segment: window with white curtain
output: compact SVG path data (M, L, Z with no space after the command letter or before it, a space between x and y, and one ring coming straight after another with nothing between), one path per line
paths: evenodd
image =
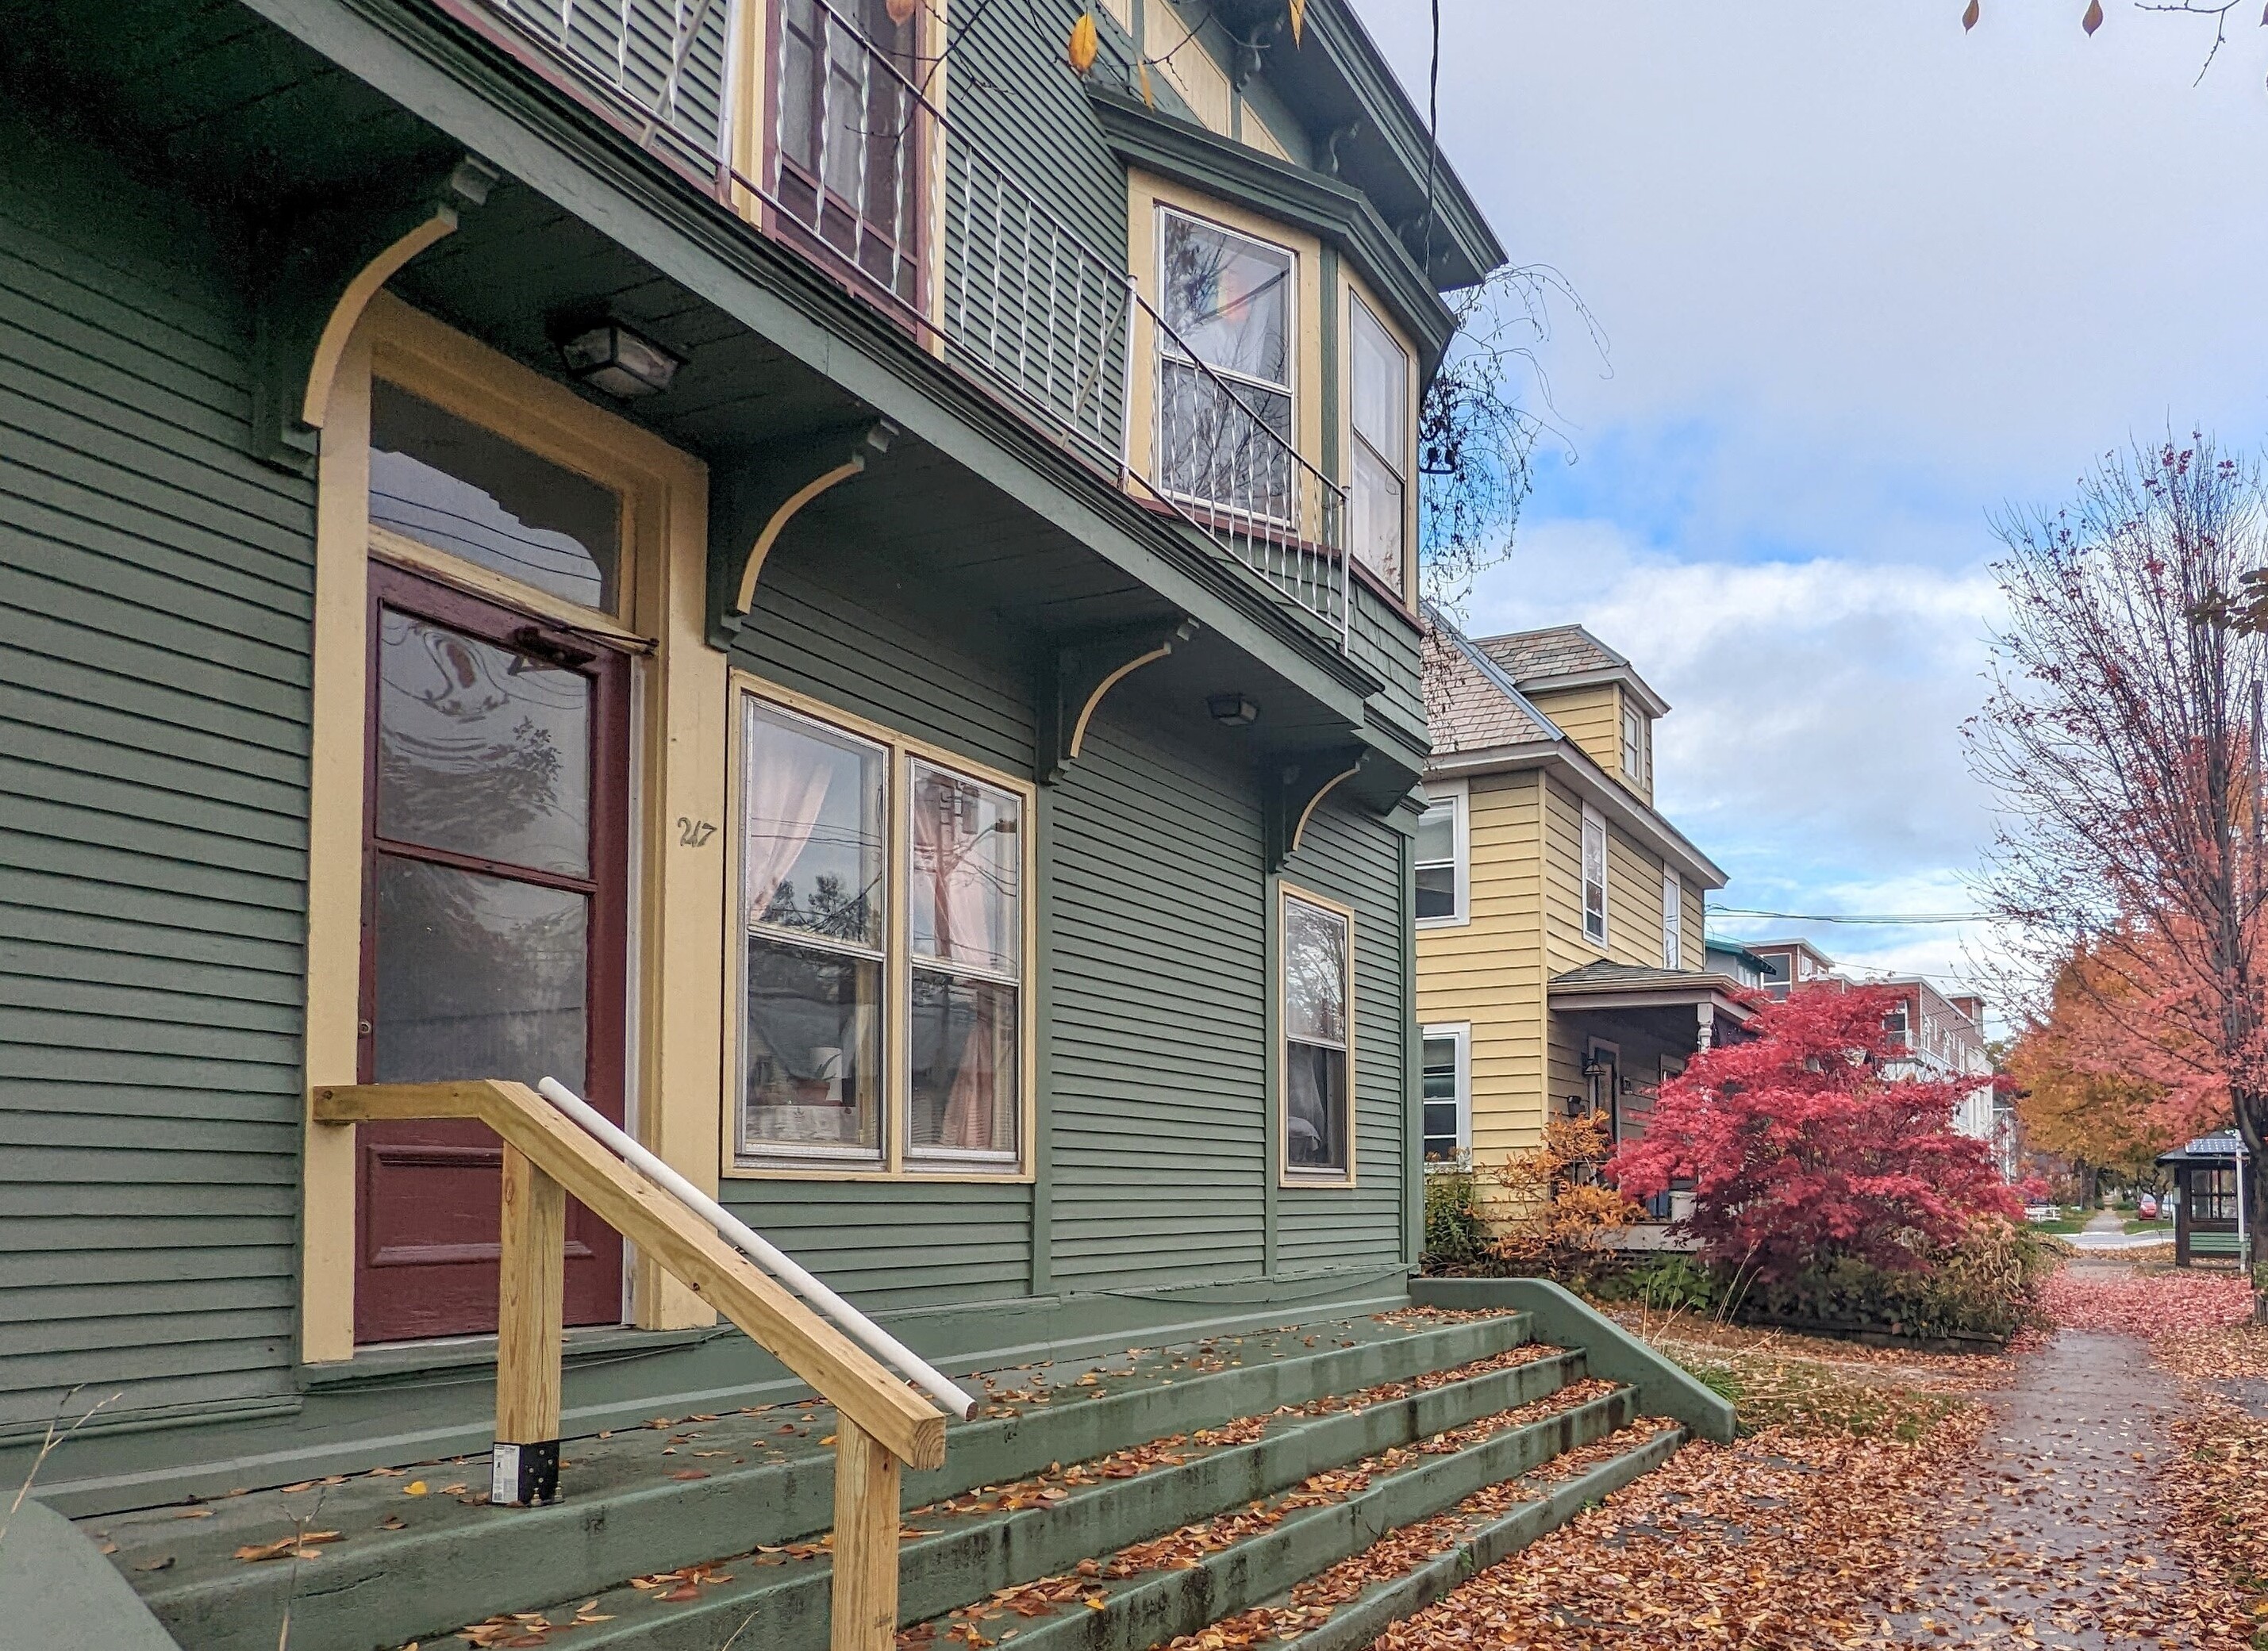
M1350 296L1351 451L1349 540L1358 558L1398 593L1403 587L1410 448L1409 356L1360 298Z
M1662 877L1662 957L1664 967L1674 970L1682 968L1682 915L1683 896L1682 877L1675 871L1665 867Z
M913 752L895 734L845 727L747 692L740 697L740 904L745 921L738 1083L739 1156L743 1163L886 1170L1017 1170L1024 1148L1027 796L1015 788Z
M1608 935L1608 839L1603 818L1587 803L1582 812L1581 864L1584 934L1594 944L1604 948Z
M1179 212L1160 208L1158 219L1163 326L1158 329L1157 473L1160 486L1170 494L1268 523L1293 518L1292 290L1295 263L1291 251Z

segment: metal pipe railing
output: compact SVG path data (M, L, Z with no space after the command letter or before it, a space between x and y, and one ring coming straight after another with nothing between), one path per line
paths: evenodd
M633 1168L667 1192L715 1229L719 1235L806 1300L848 1335L912 1382L952 1414L967 1420L976 1415L979 1403L781 1251L770 1243L556 1080L545 1076L535 1091Z

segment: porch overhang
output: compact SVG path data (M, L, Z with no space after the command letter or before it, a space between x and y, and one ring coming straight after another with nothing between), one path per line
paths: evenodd
M1746 1035L1756 1014L1740 983L1725 975L1600 962L1552 978L1546 999L1551 1013L1573 1017L1611 1017L1625 1022L1636 1021L1665 1036L1680 1032L1697 1046L1708 1046L1727 1034Z

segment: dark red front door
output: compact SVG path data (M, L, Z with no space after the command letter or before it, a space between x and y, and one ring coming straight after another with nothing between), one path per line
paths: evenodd
M629 688L626 660L524 615L379 564L372 565L360 1068L365 1082L556 1076L617 1122L623 1118L625 913ZM358 1133L357 1339L365 1342L492 1332L497 1324L500 1147L484 1125L443 1123L362 1126ZM581 1206L569 1206L565 1317L572 1324L620 1321L622 1244Z

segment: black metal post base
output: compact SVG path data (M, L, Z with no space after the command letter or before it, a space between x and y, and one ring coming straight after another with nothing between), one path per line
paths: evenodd
M493 1446L490 1501L497 1505L531 1506L557 1501L559 1495L560 1445L558 1440L530 1443L497 1442Z

